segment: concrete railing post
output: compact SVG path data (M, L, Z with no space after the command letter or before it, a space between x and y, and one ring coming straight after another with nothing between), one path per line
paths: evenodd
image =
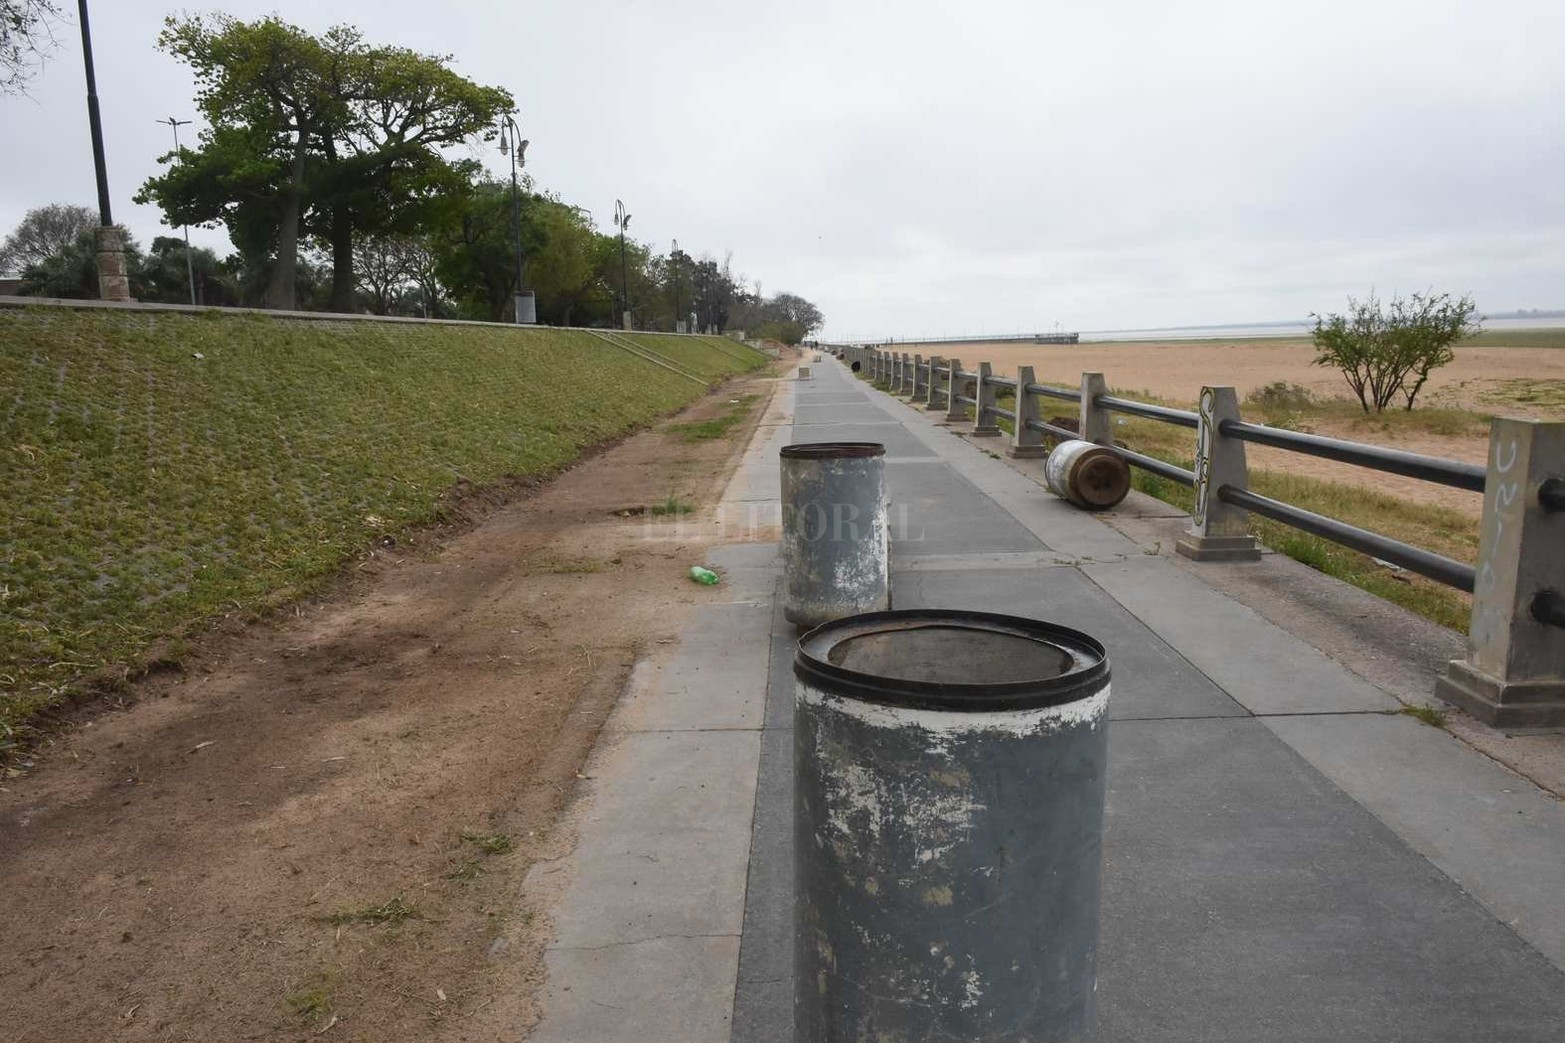
M886 352L876 349L874 353L874 375L873 384L878 386L888 381L888 366L889 360Z
M1033 367L1029 366L1019 366L1016 374L1015 427L1006 455L1016 458L1035 458L1047 455L1047 450L1043 443L1043 433L1028 427L1028 422L1041 420L1038 396L1027 391L1027 386L1035 382Z
M1177 553L1198 561L1256 561L1260 556L1258 543L1248 532L1249 512L1220 500L1218 490L1225 485L1240 489L1248 489L1248 476L1244 442L1220 435L1219 426L1223 420L1240 420L1237 395L1234 387L1203 387L1200 402L1195 466L1196 496L1190 529L1176 543Z
M950 422L961 422L967 418L966 406L959 402L957 396L964 393L967 380L961 376L962 372L960 360L953 358L947 362L947 410L945 419Z
M899 389L902 381L905 356L901 353L892 353L891 375L889 389L894 395Z
M914 354L914 378L911 393L912 400L916 401L920 399L921 395L926 395L928 385L927 366L921 354Z
M1565 728L1565 423L1496 418L1492 424L1467 659L1451 662L1436 686L1435 694L1499 728Z
M939 356L932 356L929 363L929 373L925 403L925 409L931 411L944 408L941 390L942 381L947 374L944 367L945 363Z
M973 437L997 437L1002 433L997 423L998 415L993 411L998 404L998 387L992 380L992 367L990 362L980 362L978 369L974 398L979 402L975 410L974 425L970 433Z
M1084 372L1082 376L1079 421L1080 439L1098 444L1113 444L1112 418L1108 410L1098 406L1095 401L1098 395L1108 393L1108 387L1102 373Z
M908 396L912 394L916 381L916 366L917 356L904 353L903 358L903 379L899 389L899 395Z

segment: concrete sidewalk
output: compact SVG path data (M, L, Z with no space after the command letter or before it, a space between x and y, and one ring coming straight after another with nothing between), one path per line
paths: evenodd
M863 384L829 359L781 400L724 499L727 510L776 510L776 448L790 441L867 440L885 443L892 502L895 607L975 608L1049 618L1093 633L1109 647L1114 674L1099 997L1103 1040L1562 1040L1565 1023L1565 809L1556 799L1444 733L1388 711L1400 705L1384 691L1172 562L1041 490L1034 477L982 452L998 440L969 440ZM724 604L705 604L673 659L625 699L594 759L573 856L537 871L571 878L558 912L539 1040L791 1041L791 722L793 633L776 610L776 545L746 544L727 549Z

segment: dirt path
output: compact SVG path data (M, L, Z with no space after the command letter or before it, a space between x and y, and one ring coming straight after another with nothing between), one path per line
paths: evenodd
M664 430L639 434L488 517L441 547L377 549L332 596L296 608L289 620L214 639L178 674L138 684L129 710L101 712L41 753L30 776L0 782L0 924L0 1042L83 1040L473 1040L510 1039L530 1021L542 939L521 881L534 859L559 853L551 828L583 759L639 654L674 636L687 605L711 594L685 577L701 559L703 527L626 510L673 502L712 504L774 386L758 378L731 385L686 411L681 422L719 416L739 394L757 394L746 421L724 438L692 444Z

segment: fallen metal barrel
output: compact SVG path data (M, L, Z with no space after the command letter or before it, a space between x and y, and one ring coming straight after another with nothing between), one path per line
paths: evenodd
M1056 446L1049 454L1045 463L1045 481L1050 490L1075 505L1090 510L1104 510L1119 504L1129 492L1131 481L1128 463L1109 448L1082 440L1067 440Z
M864 614L823 625L801 637L795 659L795 1043L872 1040L1089 1041L1093 1038L1109 667L1104 647L1086 634L1045 622L977 612L914 610Z
M848 615L889 608L889 539L884 477L884 446L878 443L831 442L788 445L781 450L782 547L785 564L785 617L791 622L807 628Z

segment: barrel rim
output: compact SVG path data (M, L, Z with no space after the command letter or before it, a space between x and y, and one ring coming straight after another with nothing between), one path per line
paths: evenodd
M799 637L794 662L794 675L829 694L899 708L970 712L1038 709L1063 705L1095 695L1110 682L1109 654L1100 641L1080 631L1044 620L968 610L912 609L857 614L822 624ZM889 678L844 668L828 661L828 651L842 640L916 622L987 630L1049 643L1070 653L1077 664L1059 676L998 683L970 684Z
M816 459L863 458L884 456L886 451L884 444L871 442L820 442L816 443L797 443L784 446L780 451L780 457L787 459Z

